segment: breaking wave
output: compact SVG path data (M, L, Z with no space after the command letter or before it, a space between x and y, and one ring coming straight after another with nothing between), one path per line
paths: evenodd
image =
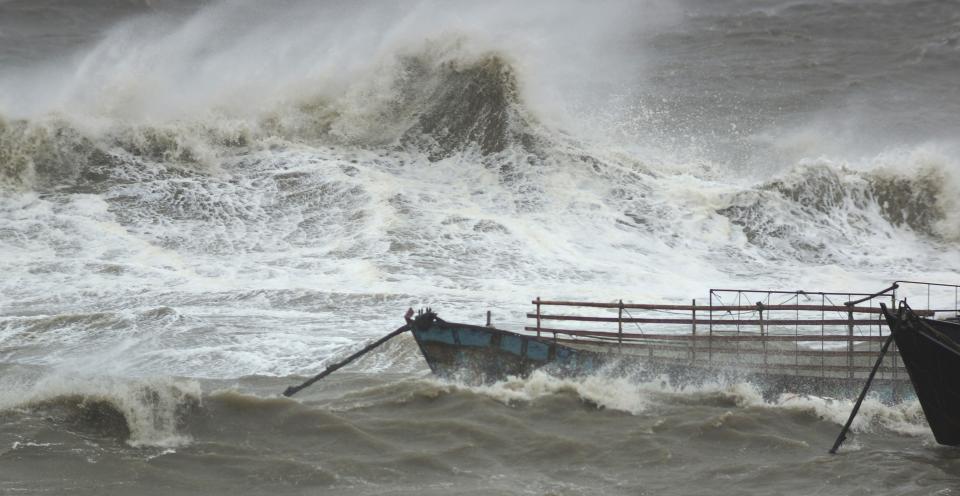
M919 166L874 164L855 170L828 160L805 160L778 177L752 186L733 167L693 158L675 166L669 153L636 155L620 144L569 134L566 122L542 104L544 95L555 96L543 68L517 46L528 47L529 40L500 42L469 32L437 32L414 41L406 39L375 48L363 39L339 40L369 56L343 74L316 73L302 66L287 70L271 85L258 79L220 94L202 84L184 101L167 91L161 101L150 101L150 84L168 85L166 70L179 72L184 60L199 57L178 44L185 39L210 37L228 17L249 15L248 6L219 5L199 12L184 29L148 17L121 25L83 54L63 101L25 107L7 103L19 116L0 115L0 189L24 191L101 194L119 223L164 248L224 253L312 243L319 237L346 239L358 236L358 225L381 214L375 192L380 175L363 173L358 163L388 175L401 168L448 161L450 167L485 170L493 175L504 193L490 214L593 208L614 210L605 229L625 229L660 238L681 224L690 239L716 228L716 214L729 220L764 256L833 263L862 250L864 234L904 229L929 239L954 241L959 234L952 214L956 195L949 161ZM200 61L220 70L238 62L231 49L216 44ZM416 213L405 194L387 199L389 206L410 217ZM510 228L493 219L481 219L475 228L510 235ZM310 54L302 54L323 69L344 54ZM689 226L683 211L703 208L708 218ZM89 99L76 93L96 81L119 91L95 90ZM670 191L671 182L692 175L695 184L683 191ZM569 199L571 183L579 186L594 203ZM139 50L156 55L162 62L145 69ZM726 182L719 200L709 194L718 178ZM459 171L458 182L476 181L478 172ZM130 79L127 70L147 70L151 78ZM226 32L243 46L253 34ZM29 87L30 73L6 83ZM269 23L258 28L271 32L279 26ZM154 229L175 222L180 229ZM151 38L167 45L147 46Z
M840 426L844 425L853 405L853 400L793 394L787 394L765 399L759 390L750 383L715 381L694 386L676 387L663 378L639 382L631 378L610 376L602 374L573 379L562 379L536 370L529 378L511 378L492 384L482 386L428 379L379 386L360 390L338 398L330 406L339 409L369 408L378 403L394 404L415 401L428 401L446 395L474 395L491 399L509 406L552 405L553 400L574 399L597 410L609 410L639 416L667 416L672 409L693 406L709 408L727 408L741 415L752 415L770 412L791 414L806 419L827 422ZM918 401L912 399L889 405L868 396L852 426L853 432L864 433L886 431L908 436L932 438Z
M302 102L253 120L220 119L153 125L114 124L94 131L63 117L28 120L0 120L0 175L5 189L104 194L121 223L132 226L158 222L153 216L195 224L197 231L212 223L246 229L203 246L214 251L250 248L244 239L262 245L272 237L266 231L253 238L247 228L278 224L295 209L297 215L309 215L283 235L285 239L314 240L310 228L336 229L348 236L357 217L368 215L371 185L355 178L359 156L388 168L412 163L450 159L493 171L527 208L543 209L545 197L559 192L543 190L544 174L568 174L580 181L599 179L603 203L621 209L625 224L656 232L667 228L667 217L697 198L656 199L656 186L679 171L659 172L649 164L575 140L540 123L521 100L518 75L504 56L490 53L466 60L442 54L397 57L384 95L350 91L340 102ZM778 178L727 195L729 204L715 210L741 229L750 243L804 261L837 261L867 233L903 228L932 239L953 241L956 237L954 181L946 163L856 171L827 161L805 161ZM203 234L191 229L156 240L165 247L188 246ZM282 160L331 165L315 173L291 171L277 163ZM313 157L302 156L305 144ZM399 208L403 198L390 199Z
M741 228L749 241L783 257L788 256L810 262L841 262L849 257L847 251L866 243L878 243L878 233L887 233L896 229L912 231L921 236L937 240L957 241L954 178L949 174L946 164L909 164L899 169L883 168L861 171L822 162L811 162L799 165L783 176L764 183L755 188L732 195L729 206L719 209L719 213Z
M11 120L0 117L0 174L7 187L46 190L75 187L83 191L98 191L105 180L117 184L216 172L217 159L301 143L402 151L412 149L434 161L475 150L482 156L497 154L514 147L531 152L537 142L530 119L519 104L516 73L500 55L488 54L473 60L428 60L423 56L401 56L392 71L398 71L389 88L378 88L388 95L372 95L372 103L356 105L364 96L348 94L339 102L305 101L250 120L231 121L228 117L204 121L149 125L112 124L103 129L87 129L65 117Z
M171 379L144 380L116 379L101 376L91 377L71 376L47 376L32 384L4 382L4 390L0 398L0 410L29 412L41 415L49 422L60 428L97 439L112 439L134 447L156 447L167 448L181 446L191 442L191 437L182 432L190 416L201 407L201 395L199 384L194 381L178 381Z

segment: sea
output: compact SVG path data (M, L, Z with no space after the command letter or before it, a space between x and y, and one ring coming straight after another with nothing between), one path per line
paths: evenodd
M404 334L289 399L280 394L401 325L407 309L430 308L448 321L484 324L521 331L534 299L685 304L717 287L873 293L900 279L960 284L960 3L934 0L549 0L509 1L411 0L0 0L0 494L101 495L955 495L960 494L960 450L936 444L915 398L889 404L869 395L838 455L827 454L855 399L786 393L767 398L752 383L717 379L690 386L598 373L574 379L538 373L481 385L432 376L411 336Z

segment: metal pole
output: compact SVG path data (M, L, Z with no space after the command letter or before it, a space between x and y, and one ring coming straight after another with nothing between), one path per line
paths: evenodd
M741 360L740 349L740 325L741 315L738 309L738 314L736 320L736 333L738 338L735 342L736 346L736 358L738 361ZM741 291L738 290L737 295L737 305L738 307L742 306L741 301Z
M833 446L829 451L830 454L836 454L840 446L846 438L846 435L868 391L870 385L876 373L889 346L893 340L893 332L885 341L877 360L874 365L847 421L837 438Z
M712 363L712 337L713 315L713 306L712 302L713 290L711 289L709 293L709 306L708 335L708 363Z
M854 375L854 364L853 355L854 347L853 343L854 327L853 322L854 318L852 309L848 313L848 360L848 374L850 379L853 379ZM848 302L851 298L848 295Z
M757 302L756 306L757 306L759 317L759 323L761 337L765 334L763 320L763 307L764 309L762 302Z
M329 366L322 372L298 386L290 386L282 393L284 396L289 397L320 380L337 370L369 352L398 335L408 331L412 328L410 324L406 324L388 334L345 359L339 362Z
M896 352L892 357L893 363L893 370L894 384L893 388L894 402L898 401L899 396L900 396L899 392L898 367L897 358L898 350ZM895 286L891 294L891 310L896 308L896 288ZM888 328L888 332L892 335L892 329Z
M623 299L619 300L618 313L618 351L622 351L622 336L623 332L622 329L622 317L624 305L622 300Z
M824 306L825 302L825 295L821 294L821 319L820 317L821 326L821 384L825 378L825 344L824 340L825 334L825 326L824 322L825 316Z
M763 306L762 302L757 302L757 309L758 307L760 333L763 352L764 371L766 374L768 367L767 341L764 328L763 319Z
M697 345L696 336L696 299L692 299L691 311L692 313L691 317L692 325L691 353L691 362L694 362L696 358L696 349Z
M541 337L541 307L540 298L539 295L536 299L536 327L537 337Z

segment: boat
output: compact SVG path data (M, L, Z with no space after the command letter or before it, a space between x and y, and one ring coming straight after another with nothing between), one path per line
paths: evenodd
M438 317L436 313L427 310L421 312L411 321L410 329L422 354L432 372L442 378L464 380L470 382L492 383L510 376L527 377L535 370L544 368L552 374L563 377L591 374L600 369L606 361L606 354L572 348L548 339L497 329L492 326L482 326L448 322Z
M883 402L894 403L912 395L911 381L897 347L887 348L891 338L881 301L897 302L897 289L902 285L919 285L927 294L928 309L912 309L910 314L919 318L935 316L931 303L931 288L947 287L955 315L960 308L960 286L898 281L882 291L871 293L729 289L710 289L705 306L694 299L688 304L601 302L534 299L525 325L511 331L492 325L489 311L485 326L447 321L431 310L407 311L404 325L305 382L284 392L288 397L397 336L410 332L431 371L439 377L475 384L487 384L513 377L526 377L538 371L561 377L580 377L599 373L644 381L661 380L675 387L721 382L749 382L768 399L786 393L841 398L860 390L866 379Z
M677 388L719 381L752 383L767 399L786 393L846 397L860 388L882 341L884 323L879 306L835 304L830 297L869 298L877 294L832 293L797 291L711 290L708 305L649 304L614 302L582 302L533 300L534 311L526 315L531 322L520 331L501 330L490 324L476 325L446 321L429 309L408 320L411 332L431 371L441 377L468 383L492 383L511 377L526 377L537 370L560 377L583 376L600 373L642 381L661 380ZM893 403L910 394L908 379L894 351L881 367L873 390L886 402ZM554 307L587 311L547 312ZM547 326L549 322L564 322L563 327ZM671 312L669 319L655 312Z
M955 446L960 445L960 380L960 327L955 317L951 320L937 320L921 316L904 301L896 311L883 307L884 314L925 416L937 442L944 445Z
M530 324L515 332L492 326L488 310L486 326L446 321L430 309L406 312L404 325L298 386L288 387L283 394L289 397L399 335L410 332L432 373L443 378L472 383L492 383L512 377L527 377L539 370L559 377L581 377L600 373L645 380L660 379L676 387L719 381L746 381L757 387L766 399L785 393L847 398L860 389L859 396L830 453L836 454L872 384L881 401L893 403L916 394L938 444L960 446L960 363L960 285L899 281L876 293L711 289L707 305L677 304L532 300L535 311L527 314ZM897 312L891 311L883 300L895 305L900 285L919 286L926 294L926 309L912 309L903 293ZM935 309L933 290L947 290L953 307ZM934 319L940 312L953 315L944 321ZM548 308L574 309L561 314ZM670 313L669 317L645 314L651 312ZM560 322L562 327L547 327L549 322ZM624 327L632 324L637 330L625 332ZM599 330L591 325L608 326Z

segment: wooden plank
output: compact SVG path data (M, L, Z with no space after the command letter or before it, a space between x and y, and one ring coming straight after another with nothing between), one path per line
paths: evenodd
M828 311L847 312L850 307L842 306L796 305L764 305L762 309L775 311L779 310L788 311ZM540 304L546 306L574 306L596 308L609 308L614 309L619 308L619 303L559 301L549 301L541 300ZM694 309L694 305L668 304L628 304L624 303L623 308L630 309L665 310L678 310L689 311ZM717 305L715 306L697 306L697 310L716 311L750 311L758 309L757 305ZM865 313L878 314L882 313L879 308L869 307L853 307L855 313Z
M698 352L711 350L727 354L737 354L762 355L765 351L761 348L755 349L727 347L714 347L698 346L691 348L688 343L676 344L665 344L661 341L653 341L648 343L631 341L627 341L622 344L623 349L649 349L682 353L688 352L692 349ZM833 359L846 358L849 352L845 350L776 350L768 349L767 354L774 356L824 357L826 359ZM586 344L601 345L606 343L584 339L558 338L557 342L564 344ZM875 357L879 351L852 351L853 356L860 356ZM898 353L894 351L888 351L888 355Z
M808 311L841 312L846 313L850 311L856 313L881 314L882 309L874 307L849 307L841 305L764 305L763 310L768 311ZM540 300L539 304L545 306L565 306L595 308L604 308L615 309L619 308L619 303L586 302L566 301L552 301ZM654 304L623 304L624 309L667 310L690 311L694 309L694 305ZM755 305L719 305L715 306L697 306L696 310L717 312L734 311L753 311L759 308ZM931 310L914 310L918 315L925 316L934 315ZM533 304L538 303L533 300Z
M678 357L635 355L637 359L647 362L662 364L675 364L689 366L709 368L717 368L732 367L746 371L751 371L761 373L773 370L794 371L801 371L801 374L789 374L801 377L817 378L821 377L832 378L847 378L840 376L822 376L820 372L829 372L842 373L849 372L852 368L853 372L868 372L873 368L869 366L824 365L814 364L767 363L766 368L762 362L744 364L739 362L724 362L723 359L710 363L706 361L691 362L687 357ZM878 371L886 375L889 380L894 373L901 374L896 380L905 382L909 380L901 366L882 365Z
M775 370L790 372L800 371L800 374L786 374L801 377L817 378L822 377L834 379L847 378L843 376L823 376L820 372L846 373L851 371L867 373L872 370L872 366L835 366L829 365L823 366L816 364L790 364L770 363L766 365L759 363L746 365L735 363L727 363L715 361L711 364L704 362L691 364L689 360L660 357L654 357L653 361L670 364L681 364L717 368L735 368L751 372L768 374ZM898 374L904 375L897 379L906 382L906 378L902 368L883 365L877 372L890 376L896 370ZM640 356L644 361L650 360L650 358ZM854 380L859 380L855 376Z
M886 336L810 335L766 335L762 336L758 334L736 335L727 335L714 332L711 339L718 341L787 341L812 342L823 341L843 341L866 342L883 341ZM711 335L699 335L681 334L623 333L623 340L635 340L639 339L656 340L709 340ZM605 337L615 339L621 335L616 332L546 328L540 327L541 333L562 334L589 337ZM536 327L525 327L525 331L537 331Z
M757 319L701 319L695 320L691 319L653 318L629 318L581 316L561 315L548 315L540 314L539 320L570 321L590 322L663 324L702 325L734 325L747 326L751 325L782 326L829 326L866 325L870 326L879 325L886 325L886 321L878 319L862 319L858 320L838 319L827 319L823 320L817 319L798 320L790 319L767 319L763 320ZM536 314L527 313L527 318L538 318Z

